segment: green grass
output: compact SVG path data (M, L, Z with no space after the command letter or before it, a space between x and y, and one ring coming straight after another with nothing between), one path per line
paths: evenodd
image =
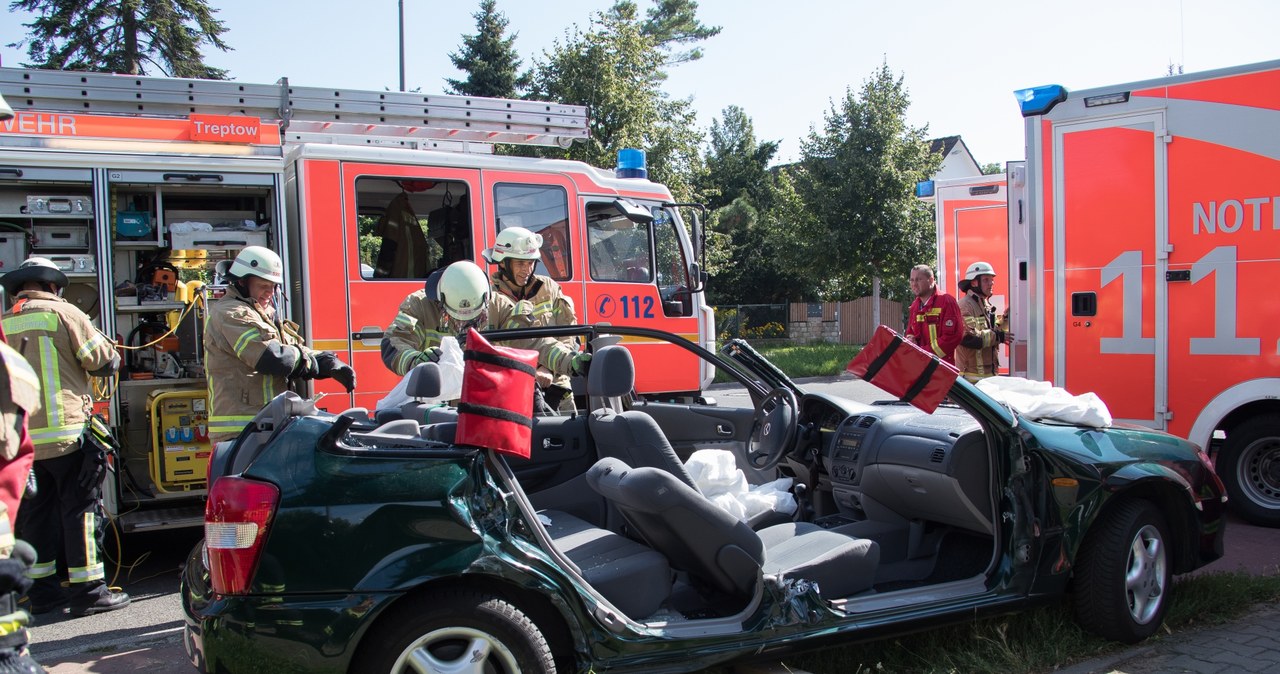
M1068 602L1013 615L988 619L911 635L788 657L782 662L786 666L819 674L843 674L855 672L891 672L907 674L924 674L962 672L1051 672L1056 668L1125 648L1123 644L1107 641L1082 630L1074 621ZM1162 630L1146 642L1177 638L1180 631L1220 624L1239 617L1259 603L1280 601L1280 575L1256 576L1238 572L1206 574L1176 581L1173 591L1173 601Z
M821 343L802 345L784 344L774 345L766 344L752 345L771 362L793 379L817 376L832 376L842 373L846 365L861 349L861 345L852 345ZM717 383L730 381L729 377L718 373L715 380Z

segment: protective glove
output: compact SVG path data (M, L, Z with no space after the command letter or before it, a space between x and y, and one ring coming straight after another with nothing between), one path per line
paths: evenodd
M298 354L298 361L290 378L297 379L311 380L320 376L321 369L315 353L310 353L301 347L296 347Z
M433 346L423 350L419 359L423 362L430 362L439 363L442 354L442 350L437 346Z
M571 360L571 365L572 371L576 374L584 374L592 357L592 353L583 351L574 355Z
M0 594L11 592L15 592L19 595L24 595L31 587L33 580L27 576L27 572L34 563L36 558L34 550L28 543L19 539L15 541L14 547L9 558L0 559Z
M106 472L106 453L95 444L86 442L82 444L81 450L82 454L82 465L77 480L81 489L86 492L93 490L101 484Z
M356 387L356 373L350 366L344 363L339 363L339 365L333 368L330 372L330 377L334 380L343 385L348 393L354 391Z

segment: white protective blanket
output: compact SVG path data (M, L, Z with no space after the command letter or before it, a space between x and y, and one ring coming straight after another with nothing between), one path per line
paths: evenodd
M437 397L420 399L425 402L444 402L458 399L461 394L463 371L463 354L456 338L452 336L445 336L440 344L441 356L438 363L441 376L441 394ZM397 409L412 399L407 392L407 384L412 370L409 371L389 394L377 403L376 410Z
M1098 396L1091 392L1073 396L1063 388L1053 386L1049 382L1030 380L1025 378L996 376L979 380L976 385L983 392L1008 405L1019 413L1033 419L1045 419L1098 428L1111 426L1113 419L1106 405Z
M777 511L787 514L795 513L797 505L790 490L792 478L782 478L765 484L752 486L748 484L745 474L738 468L733 454L725 450L698 450L690 456L685 465L693 481L706 497L742 521L749 521L754 515L769 511Z

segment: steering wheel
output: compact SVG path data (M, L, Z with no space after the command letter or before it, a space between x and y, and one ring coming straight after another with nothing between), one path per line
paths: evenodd
M747 446L747 461L756 470L766 470L774 468L793 445L798 431L798 402L791 389L779 387L774 389L761 401L754 415L752 433Z

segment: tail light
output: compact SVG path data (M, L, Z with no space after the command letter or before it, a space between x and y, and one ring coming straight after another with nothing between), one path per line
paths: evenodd
M258 563L269 526L279 500L279 489L273 484L238 477L224 476L216 479L210 489L205 514L205 542L207 550L211 583L215 593L236 595L246 593Z

